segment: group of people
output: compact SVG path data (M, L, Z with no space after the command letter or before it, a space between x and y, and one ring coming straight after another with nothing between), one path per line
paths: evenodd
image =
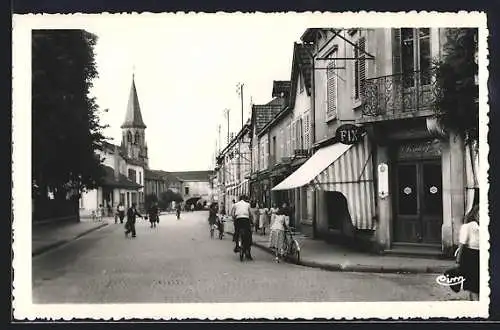
M127 210L125 215L125 208L124 204L120 202L116 209L115 220L115 224L117 224L119 219L121 225L123 224L126 214L127 218L125 225L125 235L127 238L130 233L133 238L137 237L136 236L135 224L137 217L144 218L138 211L134 202ZM159 222L159 208L157 203L152 203L147 212L148 214L147 218L150 220L151 228L155 228Z
M260 206L258 202L254 201L250 203L251 209L252 217L254 221L253 225L255 233L259 233L262 235L266 235L266 229L272 227L273 223L275 222L275 218L278 214L286 216L289 223L290 215L290 209L287 202L283 202L280 208L274 202L270 208L264 205Z
M283 251L285 235L285 231L290 225L290 208L286 202L282 203L280 208L273 202L271 209L265 206L260 207L256 201L249 202L247 196L241 195L238 202L233 201L233 204L231 208L230 215L233 219L235 232L233 238L235 243L234 252L239 252L240 248L244 248L247 259L252 260L251 252L252 236L252 226L256 233L260 232L261 235L265 235L266 228L269 228L271 233L269 239L269 247L275 249L280 255ZM244 240L246 246L242 247L238 245L240 235L244 235ZM215 210L214 217L217 214Z

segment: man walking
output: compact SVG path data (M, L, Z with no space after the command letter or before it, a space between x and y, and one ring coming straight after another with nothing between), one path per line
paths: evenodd
M155 202L150 206L149 213L149 219L151 224L151 228L157 227L156 226L157 221L158 223L158 207L156 202Z
M136 220L136 216L143 218L143 216L142 215L138 213L135 203L133 203L131 207L128 209L127 214L127 221L125 226L126 230L125 232L125 236L128 237L128 234L131 233L133 238L137 237L136 236L135 224Z
M250 204L246 200L245 196L243 195L239 197L239 201L233 205L231 215L234 220L234 225L235 231L234 235L235 239L235 244L234 253L238 252L238 249L241 248L245 249L245 253L248 260L253 260L251 253L252 236L251 235L251 223L250 218L251 214L250 209ZM242 235L243 246L238 247L239 235Z
M121 224L123 224L123 222L125 215L125 207L121 201L118 205L117 210L117 216L119 219ZM117 223L116 218L115 219L115 223Z

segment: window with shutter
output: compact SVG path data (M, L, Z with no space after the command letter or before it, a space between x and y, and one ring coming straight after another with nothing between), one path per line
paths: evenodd
M366 54L364 53L366 50L366 41L365 37L360 37L356 43L354 49L354 54L356 59L354 62L354 94L355 100L359 100L363 98L365 82L366 78Z
M296 123L297 123L295 120L293 123L292 121L290 134L291 142L291 152L292 156L294 154L294 150L297 149L296 146Z
M310 114L309 112L305 114L304 134L304 149L309 149L310 145Z
M291 124L290 122L287 126L286 133L286 152L285 156L289 157L290 155L291 157L291 138L290 131L291 133L290 126L291 128Z
M280 132L278 141L279 147L279 158L283 157L284 155L284 146L285 148L284 141L284 131L283 126L281 129L280 127ZM277 159L277 161L280 161L280 159Z
M297 121L296 130L296 149L301 149L303 148L302 133L302 118L301 118Z
M337 78L335 70L335 61L331 61L327 68L327 110L326 119L329 120L336 118L337 114Z

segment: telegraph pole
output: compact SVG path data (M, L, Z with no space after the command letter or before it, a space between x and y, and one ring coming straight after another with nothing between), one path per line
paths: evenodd
M225 109L224 111L227 121L227 142L229 145L230 139L230 132L229 119L230 109Z

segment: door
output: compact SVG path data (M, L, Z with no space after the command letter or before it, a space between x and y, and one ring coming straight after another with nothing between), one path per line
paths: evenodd
M394 234L396 242L439 244L441 240L442 210L442 182L441 165L439 161L428 161L424 162L416 162L400 163L396 165L395 190L395 211Z

